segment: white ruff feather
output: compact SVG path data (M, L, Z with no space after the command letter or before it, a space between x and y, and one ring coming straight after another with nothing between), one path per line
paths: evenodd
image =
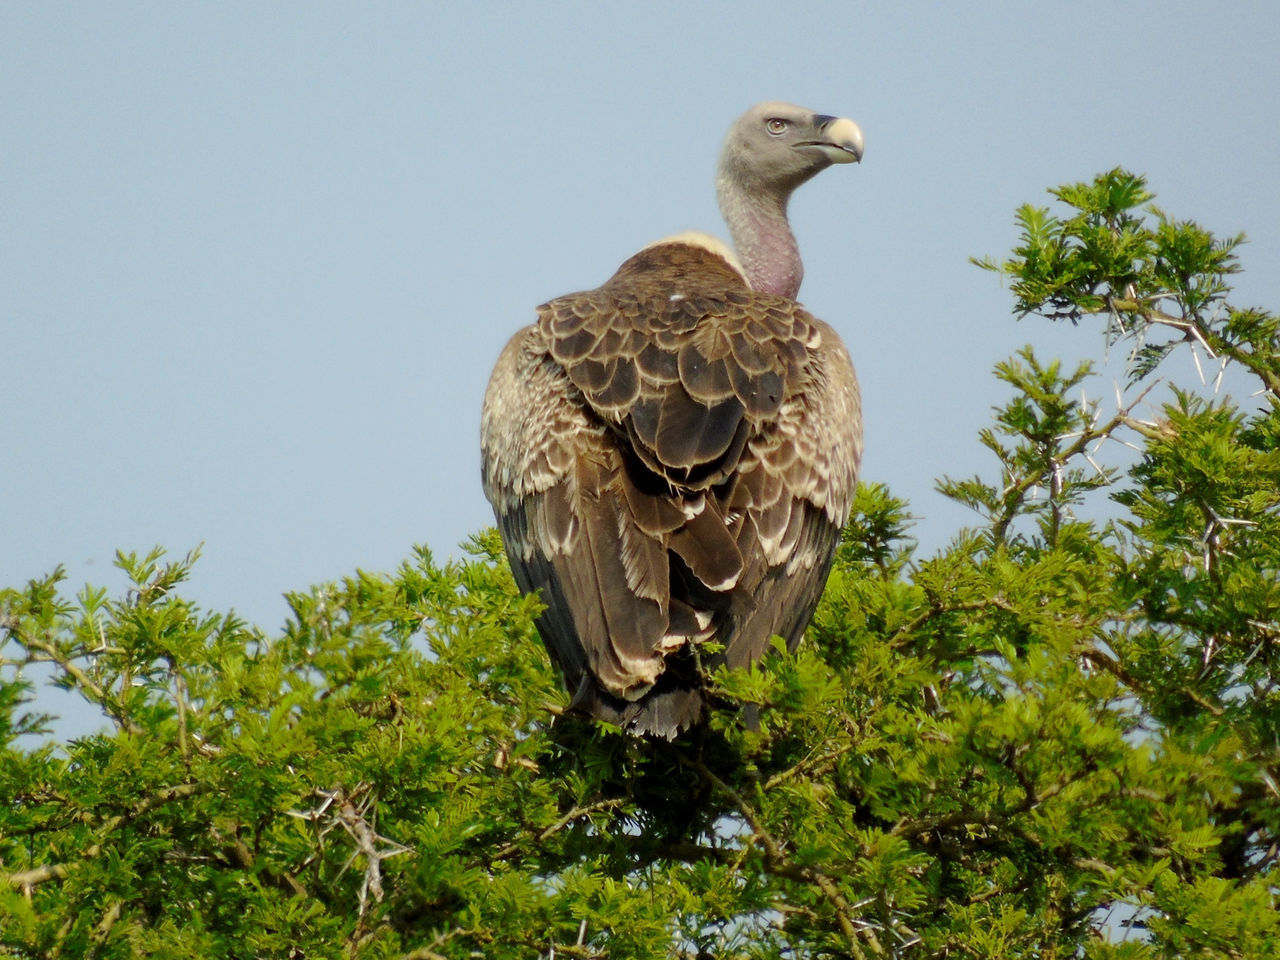
M649 243L644 249L670 244L680 244L697 247L708 251L722 258L750 285L745 271L731 247L717 237L698 231L686 231Z

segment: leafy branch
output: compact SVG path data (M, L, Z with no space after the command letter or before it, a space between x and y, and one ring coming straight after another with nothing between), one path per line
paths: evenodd
M1197 345L1211 357L1234 361L1259 378L1265 391L1280 400L1280 361L1276 349L1280 318L1264 310L1231 306L1229 277L1240 270L1236 248L1245 240L1242 234L1220 240L1191 220L1175 221L1154 205L1144 177L1116 168L1090 182L1067 185L1049 191L1072 211L1068 217L1054 217L1047 208L1024 205L1015 215L1021 238L1010 259L973 259L975 264L1010 278L1016 311L1021 317L1034 313L1075 323L1085 316L1101 314L1108 316L1108 336L1124 337L1134 343L1129 359L1134 380L1148 376L1179 342ZM1156 328L1170 329L1178 335L1168 341L1149 342L1149 333Z

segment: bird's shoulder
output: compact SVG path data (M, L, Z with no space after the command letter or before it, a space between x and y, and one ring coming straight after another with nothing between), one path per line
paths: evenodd
M485 393L481 417L481 469L483 486L491 502L502 511L511 509L520 499L551 487L569 471L578 452L587 444L601 442L607 428L586 409L563 368L552 359L539 326L535 323L518 331L508 342L492 372Z
M707 488L777 446L784 461L800 450L812 457L815 470L832 454L856 467L861 448L856 380L846 351L833 330L791 299L752 290L725 247L677 237L648 246L629 259L601 287L556 298L539 307L536 322L513 338L495 370L484 410L485 486L526 490L546 488L588 449L620 443L649 470L675 484ZM819 502L815 477L796 485L796 492Z
M714 406L734 396L751 419L772 416L788 394L803 389L815 354L835 335L801 305L789 299L752 290L726 247L700 235L682 235L648 246L630 258L601 287L557 297L538 308L537 335L556 364L563 369L591 406L607 419L618 419L637 403L680 384L693 401Z

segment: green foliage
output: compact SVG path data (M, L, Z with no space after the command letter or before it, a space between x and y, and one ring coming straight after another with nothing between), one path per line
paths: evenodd
M1106 314L1108 338L1118 336L1131 340L1134 378L1145 377L1182 343L1191 343L1211 357L1233 361L1256 375L1273 395L1280 396L1280 359L1274 350L1280 319L1263 310L1228 305L1229 276L1240 270L1236 250L1244 235L1219 240L1193 221L1176 221L1154 206L1144 178L1117 168L1086 184L1065 185L1050 192L1073 212L1061 220L1046 209L1024 204L1015 215L1022 238L1011 259L998 263L986 257L974 263L1009 277L1019 315L1035 314L1077 322L1086 315Z
M756 668L715 678L724 703L708 727L671 744L636 739L572 717L532 626L538 600L519 597L491 530L472 541L468 560L439 564L423 549L391 576L364 573L290 597L292 617L279 636L198 609L180 594L196 557L119 556L134 586L120 599L90 587L68 600L58 571L0 598L0 957L417 958L509 957L708 958L1263 958L1280 956L1275 867L1280 837L1280 414L1275 317L1227 303L1235 244L1156 212L1141 178L1115 171L1054 192L1070 215L1023 207L1019 248L996 268L1011 278L1018 313L1071 318L1107 314L1110 335L1133 337L1138 380L1172 349L1208 348L1262 380L1259 408L1174 389L1150 416L1146 394L1116 412L1082 396L1090 369L1066 370L1025 350L995 369L1011 393L979 440L995 459L993 474L939 484L978 518L934 556L917 557L908 507L880 484L863 485L807 642L792 655L781 644ZM103 731L66 744L46 744L23 670L38 662L103 713ZM1140 449L1127 467L1107 463L1118 439ZM741 723L740 703L759 706L758 730ZM1160 328L1180 335L1154 346Z

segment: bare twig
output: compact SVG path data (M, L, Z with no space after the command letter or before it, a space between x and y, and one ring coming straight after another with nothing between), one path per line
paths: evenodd
M1096 416L1091 425L1081 431L1074 443L1057 453L1054 458L1055 468L1075 457L1092 453L1088 448L1096 440L1110 437L1121 425L1131 425L1133 411L1160 381L1156 380L1147 386L1127 407L1123 407L1108 421L1099 427ZM1041 473L1030 473L1018 479L1012 480L1002 493L1002 498L1011 493L1015 494L994 525L993 532L998 541L1003 541L1010 526L1017 515L1019 505L1027 492L1041 483Z

